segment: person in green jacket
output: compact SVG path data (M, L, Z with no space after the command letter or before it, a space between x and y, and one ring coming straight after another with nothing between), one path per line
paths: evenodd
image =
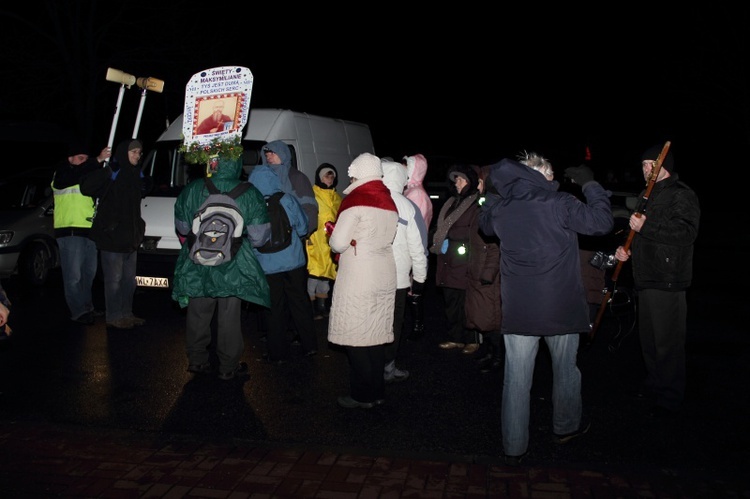
M253 186L236 199L245 223L245 237L237 254L229 261L216 266L205 266L194 262L189 256L187 241L183 244L176 263L172 296L182 309L187 307L186 338L186 349L189 363L188 372L203 374L212 372L208 347L211 342L211 324L215 311L217 315L217 333L216 352L219 362L219 379L229 380L248 370L247 364L240 361L245 347L241 327L241 308L243 300L270 308L270 291L264 272L252 251L252 246L259 247L270 238L270 225L265 202L261 193ZM190 232L194 214L209 195L203 179L199 178L187 185L176 199L174 213L176 231L184 238ZM220 157L214 166L209 166L207 174L220 191L228 192L240 183L240 176L242 169L241 159L236 157Z

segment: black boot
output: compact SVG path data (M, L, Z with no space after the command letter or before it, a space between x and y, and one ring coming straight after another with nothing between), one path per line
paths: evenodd
M326 305L327 298L316 297L314 303L314 319L321 319L329 315Z
M412 331L408 337L409 340L420 340L424 335L424 316L423 299L422 295L412 295L410 303L412 312L413 322Z

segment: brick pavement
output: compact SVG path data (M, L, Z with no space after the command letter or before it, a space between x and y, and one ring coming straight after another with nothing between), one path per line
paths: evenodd
M750 497L750 486L740 477L698 476L672 470L611 468L564 465L533 465L511 468L499 462L479 462L458 456L451 460L379 455L348 449L311 449L275 446L234 439L212 439L186 435L160 434L35 422L6 422L0 423L0 488L3 498L71 497L86 498L256 498L295 497L336 499L359 498L540 498L546 499L632 497L704 498L709 497Z

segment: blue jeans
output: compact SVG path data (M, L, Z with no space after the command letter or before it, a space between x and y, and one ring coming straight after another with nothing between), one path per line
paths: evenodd
M540 338L544 338L551 355L553 374L553 391L552 395L553 415L553 433L560 435L570 433L579 429L582 413L581 384L581 375L576 363L579 343L579 333L539 337L504 334L505 352L505 361L501 416L503 444L505 455L518 456L527 452L529 437L530 393Z
M104 288L106 307L106 322L110 323L133 315L132 311L133 299L136 288L136 273L137 251L127 253L111 252L102 250L100 253L102 269L104 280Z
M92 287L97 269L97 250L96 245L89 237L77 236L67 236L56 239L59 250L64 289L64 295L71 314L71 319L78 319L83 315L94 310L92 298Z

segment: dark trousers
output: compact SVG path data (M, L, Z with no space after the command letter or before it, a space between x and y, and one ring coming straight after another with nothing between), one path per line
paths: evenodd
M307 353L318 348L313 316L313 312L307 292L307 280L308 274L305 266L289 271L266 275L270 290L271 307L268 316L267 345L270 360L275 361L289 359L291 339L288 333L287 321L290 317L300 338L303 350Z
M393 333L394 331L394 341L385 345L385 362L386 364L397 359L396 358L400 347L402 335L402 330L407 302L407 295L410 288L405 288L401 289L397 289L396 294L394 312Z
M653 392L656 404L670 410L678 410L683 402L686 382L686 356L685 352L687 307L685 291L667 291L652 289L638 290L639 314L639 335L642 353L647 372L646 383Z
M448 322L447 341L459 343L467 343L467 334L465 330L465 301L466 291L462 289L443 287L442 290L445 308L445 315Z
M383 374L385 363L385 344L362 347L345 346L350 368L350 395L355 401L369 403L384 399L385 383Z
M187 309L186 334L186 347L189 364L199 365L209 363L209 349L212 337L211 324L215 311L217 315L217 330L215 350L220 363L219 368L221 372L229 372L237 368L244 350L244 342L241 327L241 307L242 301L237 297L214 298L206 297L190 298Z

